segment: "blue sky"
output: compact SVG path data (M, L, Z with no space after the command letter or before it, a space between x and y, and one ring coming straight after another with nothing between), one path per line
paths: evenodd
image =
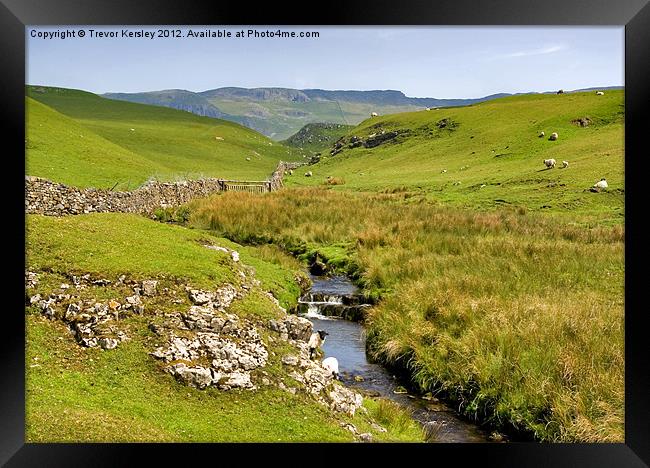
M158 27L39 26L27 29L26 83L83 89L96 93L149 91L175 88L200 91L226 86L340 89L396 89L412 97L460 98L478 97L500 92L543 91L624 84L624 28L618 27L389 27L255 26L231 27L205 26L164 26L165 29L180 29L184 37L189 29L196 31L229 29L233 34L242 30L319 31L319 38L121 38L91 38L88 30L113 31L157 31ZM32 36L35 32L78 31L86 31L85 37L44 39Z

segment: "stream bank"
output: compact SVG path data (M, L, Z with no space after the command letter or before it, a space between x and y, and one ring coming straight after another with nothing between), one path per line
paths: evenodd
M421 396L407 390L407 383L381 365L370 361L366 355L365 330L360 322L370 304L365 304L358 290L349 279L343 276L326 277L312 276L312 289L301 297L298 307L299 314L309 319L313 324L314 330L326 330L329 334L322 346L323 358L333 356L339 361L340 378L345 385L368 396L380 397L392 400L408 410L413 418L424 426L434 442L462 442L479 443L492 441L488 432L461 417L454 409L430 395Z

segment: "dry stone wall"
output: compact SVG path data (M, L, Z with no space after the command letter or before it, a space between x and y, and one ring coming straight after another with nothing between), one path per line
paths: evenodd
M25 176L25 212L31 214L41 214L55 216L72 215L97 212L119 212L152 214L156 209L182 205L196 198L202 198L223 190L225 186L222 179L210 178L170 183L151 181L133 191L125 192L91 188L82 189L32 176ZM301 164L280 162L269 180L269 185L271 192L281 187L285 172Z

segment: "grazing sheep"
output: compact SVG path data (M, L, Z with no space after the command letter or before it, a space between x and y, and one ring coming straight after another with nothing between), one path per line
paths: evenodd
M549 140L554 141L558 139L558 133L554 132L550 135Z
M312 176L312 172L310 171L309 171L305 173L305 177L310 177Z
M442 173L446 173L447 171L448 170L444 169L440 172Z
M597 95L601 96L604 95L604 92L600 91L596 92L596 96Z
M569 166L569 162L564 160L562 162L562 168L567 168Z
M374 112L373 111L370 115L372 116L370 117L377 117L378 115L378 113Z
M334 378L340 381L338 360L334 357L329 357L325 359L324 359L321 364L323 368L331 372Z
M557 91L557 94L562 94L564 93L563 89L561 89Z
M543 131L541 131L539 135L540 138L545 136L545 132Z
M318 330L317 332L313 332L309 339L308 344L310 352L310 359L313 359L313 356L316 351L324 342L326 337L329 333L323 330Z
M608 184L605 178L602 178L602 179L595 184L594 184L593 188L597 189L595 190L598 191L603 190L608 188Z
M136 130L134 128L130 128L130 132L131 130L132 132Z
M288 171L289 175L293 175L293 170L290 170Z
M424 110L429 111L432 109L428 107Z
M249 161L252 159L250 157L246 157L246 160Z
M556 164L556 160L554 159L547 159L543 161L547 168L554 168Z

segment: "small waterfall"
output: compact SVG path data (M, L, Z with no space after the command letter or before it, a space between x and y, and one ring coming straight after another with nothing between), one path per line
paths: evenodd
M360 323L365 317L366 309L372 306L363 303L363 297L346 277L325 278L321 277L312 277L313 286L311 291L305 294L299 301L299 313L311 321L315 330L320 329L327 331L329 335L322 345L324 357L334 356L339 362L342 382L347 386L364 392L368 395L380 396L394 401L412 412L412 417L425 426L437 442L484 442L488 440L487 435L476 426L463 420L450 408L431 397L423 398L407 394L396 378L379 364L370 362L366 354L364 326Z

